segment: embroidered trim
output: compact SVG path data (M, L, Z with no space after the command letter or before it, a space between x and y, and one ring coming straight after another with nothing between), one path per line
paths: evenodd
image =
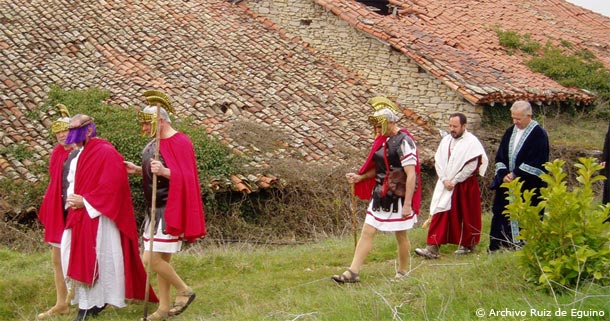
M495 164L495 173L498 173L500 170L507 169L506 165L503 163L500 162Z
M413 153L409 153L409 154L403 156L400 160L401 162L406 159L410 157L415 158L417 157L417 155Z
M519 167L521 170L532 175L539 176L544 173L544 171L538 168L522 163Z
M176 243L180 241L182 240L179 238L164 239L162 238L154 238L154 242L157 243ZM149 242L150 240L150 238L146 237L142 237L142 238L144 242Z
M394 219L383 219L376 216L373 213L369 211L367 211L367 215L371 215L375 220L382 222L397 222L406 221L414 217L417 214L413 214L406 217L402 217Z
M538 124L538 122L532 119L526 128L525 128L522 136L516 147L512 153L516 134L517 132L514 127L509 143L509 171L513 172L515 165L516 161L516 157L529 135L532 131Z

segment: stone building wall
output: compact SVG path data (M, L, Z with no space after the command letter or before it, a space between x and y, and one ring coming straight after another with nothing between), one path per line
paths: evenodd
M249 0L244 2L251 10L281 26L289 37L297 37L308 43L314 48L361 76L374 86L375 94L390 96L402 106L412 109L429 121L431 126L445 127L449 115L454 112L463 112L469 118L470 128L476 128L481 121L482 108L471 104L460 95L443 84L433 76L421 68L405 55L378 39L358 30L311 0Z

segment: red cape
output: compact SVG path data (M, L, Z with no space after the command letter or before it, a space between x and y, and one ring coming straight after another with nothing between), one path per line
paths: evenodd
M122 157L110 143L100 138L95 138L88 141L79 156L75 178L75 194L81 195L96 209L114 222L120 232L124 263L125 285L125 299L145 300L146 273L139 254L138 235L127 174ZM97 264L95 248L99 218L91 219L84 208L75 210L69 209L66 228L72 228L71 252L67 275L74 280L91 285L97 278ZM151 288L149 302L159 302Z
M44 227L44 240L48 243L60 243L65 226L63 214L62 189L62 178L63 164L72 150L66 150L63 146L58 144L53 150L50 157L49 166L49 183L41 204L38 217Z
M439 245L447 243L470 247L479 244L481 232L482 219L481 214L481 196L478 179L476 173L463 182L455 185L451 200L451 209L447 211L437 213L433 215L428 231L427 238L427 244L434 244Z
M192 242L201 237L205 236L206 232L203 204L201 196L196 160L192 143L190 139L184 134L179 132L168 138L160 140L160 152L167 166L171 171L171 177L169 181L169 193L164 216L166 224L166 229L164 233L178 236L182 235L188 242Z
M357 197L363 200L370 200L374 188L376 184L375 178L373 177L354 184L354 192ZM357 174L361 175L375 167L375 164L373 160L373 155L385 142L389 138L380 134L373 143L368 156L365 162L359 170ZM417 176L417 186L412 199L412 208L415 214L419 214L421 203L421 170L418 152L416 154L417 162L415 168ZM405 129L399 129L406 134L415 142L413 135Z

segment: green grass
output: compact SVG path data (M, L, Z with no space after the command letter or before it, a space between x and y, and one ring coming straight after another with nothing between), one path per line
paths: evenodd
M602 150L606 133L608 129L609 122L607 120L591 118L591 117L584 118L577 115L563 115L554 117L536 118L548 132L550 144L559 149L562 147L580 151L587 150Z
M396 245L393 234L377 234L374 248L361 272L361 283L339 286L329 279L331 275L341 273L349 265L353 251L352 235L341 238L329 238L316 243L281 246L265 246L244 244L216 245L203 241L174 256L174 265L179 273L196 292L198 297L185 313L172 320L533 320L538 319L555 320L563 318L532 316L532 309L539 313L554 313L560 309L568 313L564 320L578 319L570 316L572 308L576 312L602 311L606 317L583 317L578 320L607 320L610 313L610 289L590 284L584 285L577 291L555 296L524 282L517 261L512 251L490 255L485 252L488 240L483 236L479 251L473 255L458 257L452 254L456 247L449 245L442 247L443 257L439 260L426 260L412 256L410 276L398 282L394 281ZM0 253L3 275L0 281L0 292L5 296L0 302L0 320L33 320L36 314L50 307L55 300L49 251L26 253L3 249ZM143 306L140 302L121 309L108 308L97 318L105 320L137 320L142 316ZM424 246L426 230L419 228L410 232L412 248ZM488 315L492 310L501 313L516 311L527 316L501 317ZM476 316L477 309L482 309L487 316L480 319ZM490 215L484 215L485 229L489 228ZM149 311L154 311L157 307L151 304ZM73 316L55 319L71 320Z

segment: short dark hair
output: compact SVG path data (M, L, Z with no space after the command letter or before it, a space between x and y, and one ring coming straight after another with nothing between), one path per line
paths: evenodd
M450 115L449 119L456 117L458 117L460 121L460 125L462 125L467 124L467 120L466 116L462 113L454 113Z

